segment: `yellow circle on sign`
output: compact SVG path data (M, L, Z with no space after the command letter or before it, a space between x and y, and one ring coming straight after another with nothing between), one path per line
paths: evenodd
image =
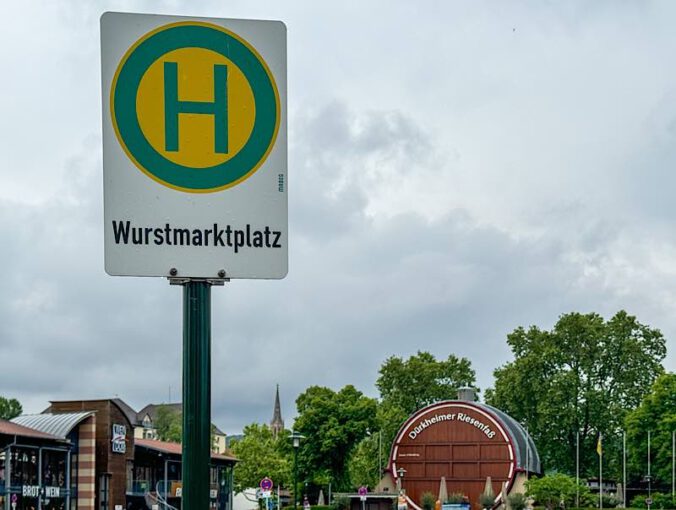
M193 168L207 168L223 163L237 154L250 137L255 121L255 103L252 89L240 68L223 55L208 49L189 47L175 50L162 55L147 69L140 82L136 98L136 105L139 127L152 147L165 158L177 164ZM179 151L166 151L165 129L164 62L176 63L178 75L178 100L183 101L214 102L214 65L227 65L228 145L228 153L216 153L214 147L214 116L183 112L179 117Z

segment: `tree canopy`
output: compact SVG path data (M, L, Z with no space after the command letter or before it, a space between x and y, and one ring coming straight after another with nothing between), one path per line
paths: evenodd
M182 443L182 429L183 421L182 412L169 405L163 404L158 406L154 422L154 426L159 440L177 443ZM211 427L211 439L212 451L217 449L216 427L212 422Z
M349 462L349 475L353 488L362 485L375 486L381 475L379 457L385 467L392 443L400 427L412 413L425 406L441 400L456 399L459 387L475 385L475 373L469 360L451 355L445 360L437 360L431 353L420 351L406 359L391 355L381 366L376 384L380 394L371 436L361 441Z
M382 476L379 470L378 459L379 455L379 447L383 447L379 443L380 437L378 433L373 433L361 440L353 452L348 464L348 468L350 484L353 487L367 486L372 490L377 484ZM388 452L380 452L385 457Z
M319 477L323 479L328 477L339 491L350 488L349 477L346 469L348 460L357 444L367 435L367 431L375 429L376 401L365 396L351 385L347 385L337 392L325 387L314 386L310 387L296 399L298 416L295 422L295 429L307 438L301 444L299 455L300 466L304 478L314 477L312 481Z
M403 422L413 413L423 407L438 401L457 398L458 388L466 386L475 386L475 373L469 360L450 354L446 360L437 360L430 352L418 351L416 355L412 355L406 360L391 355L381 366L376 384L381 398L378 408L378 427L383 433L384 444L390 445Z
M261 479L267 476L273 480L276 485L288 486L291 482L291 473L292 465L287 445L288 441L288 433L282 432L276 439L268 425L259 425L254 423L245 427L242 439L235 441L231 444L232 453L240 460L235 466L234 476L235 484L235 489L238 493L247 488L258 486Z
M23 410L21 405L19 401L13 398L9 399L4 397L0 397L0 419L10 420L22 414Z
M159 440L163 441L176 442L180 443L182 440L182 414L171 407L166 405L160 405L157 409L154 425L156 429Z
M666 373L657 378L652 387L650 393L646 395L639 406L627 415L625 422L626 426L629 462L633 473L647 474L648 442L648 430L651 434L651 475L655 477L656 486L661 482L668 487L672 474L672 434L676 429L676 373Z
M537 445L544 467L572 474L575 470L576 433L580 435L581 469L583 475L594 475L597 463L595 445L600 432L604 438L604 456L610 474L619 475L622 427L627 412L638 405L648 392L654 379L663 372L661 362L666 354L665 341L660 331L641 324L632 316L621 310L607 322L596 313L585 314L573 313L562 315L551 331L542 330L535 326L525 329L521 326L509 334L507 340L515 359L494 371L495 388L486 391L486 402L503 410L527 426Z
M406 360L393 356L387 359L380 368L376 384L382 400L400 408L407 416L426 405L442 400L456 398L458 388L464 386L473 386L475 382L475 373L471 366L470 361L465 358L458 358L452 354L445 360L438 360L428 352L418 351L416 355L411 356Z

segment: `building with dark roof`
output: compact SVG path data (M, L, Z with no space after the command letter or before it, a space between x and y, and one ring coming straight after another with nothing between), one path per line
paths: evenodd
M0 419L0 510L28 510L40 508L47 510L60 510L70 508L71 496L77 491L77 486L73 482L71 465L72 455L69 441L57 436L8 421Z
M0 420L0 510L146 510L155 506L180 510L182 489L182 449L180 444L134 437L133 431L139 415L122 400L117 399L54 401L44 413L17 417L11 422ZM212 453L210 467L210 510L232 510L233 469L236 459L228 454ZM146 408L149 415L153 409Z
M79 460L86 452L85 444L80 445L78 441L78 426L92 423L92 415L84 414L74 419L65 420L60 417L48 417L40 420L42 427L29 426L26 422L39 421L16 418L12 421L0 420L0 510L63 510L71 508L71 504L81 504L78 508L93 510L93 479L86 476L89 472L84 464L79 465Z
M141 439L158 439L157 426L158 411L162 408L167 409L177 415L182 415L182 403L171 403L167 404L148 404L137 413L135 415L134 437ZM213 451L220 454L227 454L226 434L222 431L212 422Z

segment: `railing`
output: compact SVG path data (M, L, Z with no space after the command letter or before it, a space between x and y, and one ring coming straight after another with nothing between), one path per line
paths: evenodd
M160 480L156 485L155 489L158 495L159 495L165 500L169 498L180 497L181 495L181 489L182 485L181 480L167 480L165 485L165 480Z
M166 497L166 490L164 496L161 490L161 486L164 482L158 482L156 486L156 499L161 506L165 510L177 510L176 508L168 503Z

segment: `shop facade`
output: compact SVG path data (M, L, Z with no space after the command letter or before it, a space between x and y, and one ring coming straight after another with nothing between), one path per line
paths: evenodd
M0 510L76 510L72 496L76 491L72 484L73 476L71 449L69 442L52 435L36 431L4 420L0 420Z
M151 510L154 503L161 509L164 502L177 509L181 509L182 480L181 445L176 443L169 443L148 439L136 439L134 468L128 481L128 510L142 510L148 507L149 499ZM209 485L210 491L210 510L232 510L232 501L234 458L221 454L212 454Z
M164 510L170 506L180 510L182 490L181 444L134 438L135 414L131 408L118 399L51 402L50 407L42 414L21 416L8 423L34 435L29 443L7 439L1 458L7 466L0 476L4 489L0 489L0 510ZM232 495L234 458L223 454L212 454L210 481L211 510L232 510Z

